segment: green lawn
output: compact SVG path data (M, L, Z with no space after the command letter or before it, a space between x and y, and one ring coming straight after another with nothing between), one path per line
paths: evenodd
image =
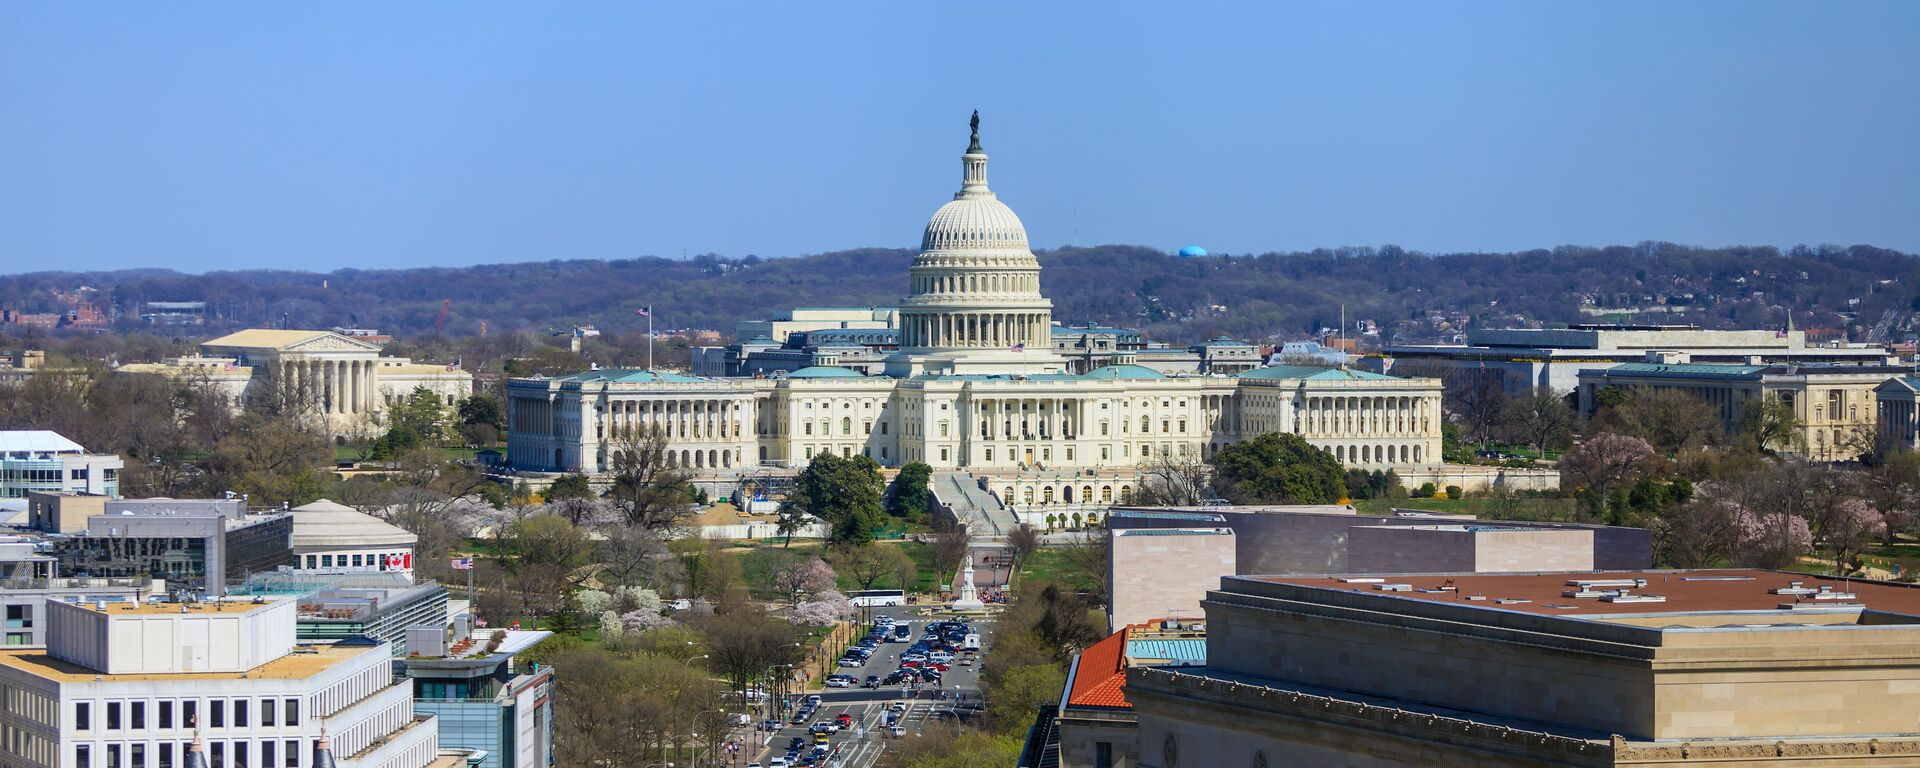
M1019 582L1023 584L1029 580L1054 582L1074 589L1092 589L1095 585L1094 580L1081 573L1068 557L1066 549L1061 547L1041 547L1032 553L1020 569Z
M335 446L335 462L362 461L362 448L358 446L347 445ZM441 452L450 460L472 460L477 452L487 448L453 447L441 447ZM496 450L504 450L504 446L490 446Z

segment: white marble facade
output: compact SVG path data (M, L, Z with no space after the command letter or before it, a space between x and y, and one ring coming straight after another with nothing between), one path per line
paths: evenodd
M987 188L986 156L975 135L963 157L963 188L931 218L909 276L912 293L900 303L901 345L881 377L820 365L768 378L704 378L633 369L600 369L566 377L514 379L508 383L509 464L527 472L605 472L625 436L657 428L666 435L672 460L689 468L721 474L754 467L803 465L821 452L870 456L886 467L921 461L939 470L965 470L987 478L991 492L1028 504L1058 490L1056 504L1078 496L1131 490L1139 467L1161 456L1204 458L1227 445L1269 432L1297 432L1352 467L1379 469L1440 463L1441 382L1400 378L1342 368L1274 366L1227 375L1171 375L1137 365L1113 365L1073 375L1050 341L1051 304L1039 291L1039 267L1018 217Z

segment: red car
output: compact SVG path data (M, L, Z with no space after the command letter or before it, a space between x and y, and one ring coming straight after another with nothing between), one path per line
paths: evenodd
M950 667L948 663L930 662L927 667L942 671L947 671Z
M844 728L851 724L852 720L850 714L843 712L836 717L836 721Z

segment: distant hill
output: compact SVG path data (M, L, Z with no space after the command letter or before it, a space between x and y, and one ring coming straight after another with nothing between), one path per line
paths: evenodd
M1645 322L1687 322L1712 327L1769 327L1785 322L1783 307L1794 309L1797 326L1896 340L1910 338L1920 299L1920 257L1868 246L1698 248L1661 243L1598 248L1573 246L1513 253L1422 254L1391 247L1183 258L1131 245L1041 251L1042 283L1060 321L1139 327L1156 339L1183 342L1223 335L1263 340L1295 338L1337 324L1342 305L1354 327L1376 323L1383 341L1442 338L1465 325L1552 324L1600 319L1582 306L1640 311L1607 317ZM57 292L87 285L122 313L126 330L142 301L208 301L231 313L231 319L194 333L284 322L294 327L371 326L403 337L430 332L444 300L451 300L448 334L473 335L484 320L494 332L559 329L589 323L617 333L645 326L633 309L651 304L659 329L706 328L730 334L735 322L798 306L890 306L905 293L911 250L861 249L782 259L700 257L689 259L574 260L406 270L341 270L324 274L269 270L184 274L154 270L0 276L0 305L32 312L59 311Z

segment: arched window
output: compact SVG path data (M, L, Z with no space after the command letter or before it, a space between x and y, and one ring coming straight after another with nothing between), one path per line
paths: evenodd
M1013 487L1009 486L1003 490L1003 503L1010 507L1014 502L1014 491Z
M1121 504L1131 504L1133 495L1130 485L1123 484L1120 489L1120 500Z
M1030 504L1034 503L1034 489L1030 487L1023 488L1023 503Z
M1047 504L1052 504L1055 500L1055 494L1054 489L1051 485L1042 487L1042 503Z
M843 417L841 421L842 433L844 435L851 435L851 431L852 423L851 419L847 417Z
M760 446L758 450L758 460L762 463L766 462L768 458L768 452L766 446Z
M1113 488L1109 485L1103 485L1101 489L1101 501L1104 503L1111 503L1113 500Z
M1090 485L1082 487L1080 497L1083 503L1090 503L1094 500L1092 487Z
M718 459L718 452L714 450L709 450L707 457L707 466L711 467L715 467L719 466Z

